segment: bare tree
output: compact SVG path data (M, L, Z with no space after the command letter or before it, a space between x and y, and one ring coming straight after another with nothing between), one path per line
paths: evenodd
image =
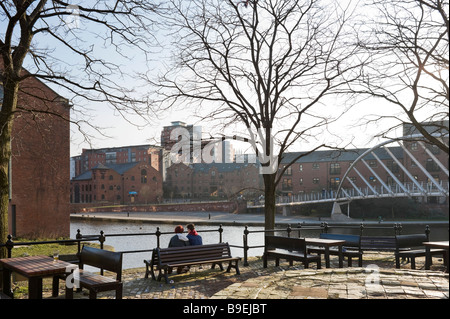
M78 5L72 5L68 2L56 0L15 0L0 2L0 82L3 92L0 114L0 242L5 242L8 230L8 164L11 154L11 130L14 119L20 112L45 113L62 117L52 106L55 98L38 98L48 103L48 107L33 109L32 105L23 106L18 104L20 94L33 94L32 88L24 90L21 85L30 78L39 79L66 95L74 106L82 103L105 102L126 119L128 113L145 115L147 110L146 100L137 96L132 87L126 85L128 73L116 58L135 58L140 53L144 58L153 40L151 27L153 26L152 13L157 9L153 1L120 0L116 1L83 1ZM81 128L81 120L71 120ZM72 111L76 111L78 107L73 107ZM70 121L66 116L63 120Z
M351 15L349 9L339 7L339 1L323 3L317 0L282 0L278 1L254 0L247 1L197 0L187 2L172 0L172 10L169 15L164 17L168 30L172 30L174 39L171 44L174 54L174 64L169 66L169 71L154 82L161 97L161 107L169 108L181 104L185 107L192 107L200 110L203 119L219 120L225 127L240 123L247 131L247 136L262 163L262 169L265 191L265 229L273 229L275 221L275 191L286 169L301 156L309 153L327 144L316 137L343 112L332 98L325 100L340 86L355 76L352 71L362 63L357 60L355 49L350 43L355 40L350 34L351 28L346 25ZM302 142L309 142L308 151L292 159L288 165L278 170L278 166L287 150Z
M361 82L353 86L353 91L361 96L374 97L385 101L398 108L398 113L394 108L390 115L373 117L370 121L376 123L389 117L399 124L379 133L380 136L387 136L395 129L404 125L413 127L415 132L423 135L426 141L449 153L448 139L442 139L443 135L448 133L449 103L449 39L450 35L448 14L449 4L448 0L384 0L382 1L370 1L364 9L368 12L374 12L362 22L360 45L371 58L372 62L365 65L364 76L360 78Z

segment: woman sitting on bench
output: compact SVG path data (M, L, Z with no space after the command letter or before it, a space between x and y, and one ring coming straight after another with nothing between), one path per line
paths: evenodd
M189 230L189 232L187 236L189 239L190 245L202 245L202 238L197 232L195 229L195 228L194 224L190 223L192 224L188 224L187 227Z

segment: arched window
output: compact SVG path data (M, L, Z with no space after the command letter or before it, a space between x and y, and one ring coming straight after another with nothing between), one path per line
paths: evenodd
M144 169L142 169L141 172L141 183L147 183L147 171Z

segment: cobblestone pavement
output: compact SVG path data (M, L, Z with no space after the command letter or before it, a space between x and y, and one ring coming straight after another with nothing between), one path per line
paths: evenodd
M144 278L145 268L130 269L123 272L124 289L123 298L128 299L449 299L449 276L444 271L442 260L435 259L432 270L423 270L424 258L416 260L417 270L411 270L409 263L404 262L400 269L395 269L392 253L379 253L371 256L365 254L363 267L351 267L337 268L337 257L332 257L332 268L324 268L317 270L314 265L306 270L299 262L290 267L288 263L281 263L279 267L274 267L274 261L269 262L269 268L263 268L261 258L254 257L249 260L249 266L240 265L241 275L236 275L233 269L228 273L218 269L212 270L207 264L201 268L193 266L187 274L175 274L170 277L171 283L167 284L163 281L156 281ZM107 292L99 294L99 298L114 298L114 293ZM75 298L88 299L87 291L75 294ZM46 289L45 294L50 295L50 289Z

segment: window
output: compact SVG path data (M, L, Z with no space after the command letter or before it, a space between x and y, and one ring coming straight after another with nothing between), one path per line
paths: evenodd
M303 171L303 164L300 164L299 167L299 171Z
M436 145L432 145L427 147L432 153L433 154L437 155L440 154L440 150Z
M319 169L320 167L318 163L313 163L312 165L312 169Z
M337 189L340 183L340 178L338 177L334 177L336 178L331 178L330 181L330 185L331 189Z
M147 183L147 171L144 169L142 169L141 172L141 183L143 184Z
M368 164L369 164L369 167L373 167L371 168L376 167L377 167L377 161L375 160L370 160Z
M320 180L319 178L313 178L313 184L319 184Z
M411 150L416 151L418 148L418 143L416 142L412 142L411 145Z
M109 180L113 180L113 175L109 175Z
M284 178L282 184L282 190L292 190L292 180L289 178Z
M300 178L299 180L299 184L302 185L303 185L303 178Z
M434 159L428 158L426 162L426 170L430 172L436 172L440 171L440 169L438 165L432 160Z
M288 176L292 175L292 167L290 166L285 170L284 175L290 175Z
M391 160L387 161L387 166L389 170L393 173L398 173L399 171L399 167L397 163L398 162L392 161L394 160Z
M330 174L333 175L339 175L341 172L340 164L338 163L330 163Z

